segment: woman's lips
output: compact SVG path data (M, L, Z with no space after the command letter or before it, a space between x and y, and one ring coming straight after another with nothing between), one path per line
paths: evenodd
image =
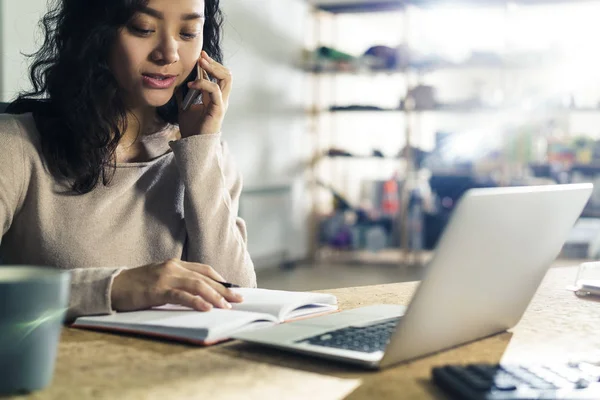
M157 89L167 89L173 86L176 80L176 76L170 76L154 74L143 74L143 82L145 86L150 88Z

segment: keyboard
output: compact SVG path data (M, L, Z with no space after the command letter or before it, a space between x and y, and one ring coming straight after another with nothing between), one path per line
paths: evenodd
M296 343L307 343L313 345L369 353L380 351L384 351L400 318L389 319L385 321L362 327L357 327L351 326L321 334L297 341Z
M556 399L583 400L600 399L600 365L584 362L575 362L573 363L532 365L518 364L495 365L483 364L449 365L433 368L432 373L433 382L454 399L475 400L510 400L541 399L545 400Z

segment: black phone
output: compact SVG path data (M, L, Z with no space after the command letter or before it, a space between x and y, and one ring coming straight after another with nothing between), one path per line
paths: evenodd
M180 89L182 93L182 98L185 99L190 89L187 86L189 82L192 82L198 79L198 68L193 68L192 72L189 74L185 81L181 84L181 88Z

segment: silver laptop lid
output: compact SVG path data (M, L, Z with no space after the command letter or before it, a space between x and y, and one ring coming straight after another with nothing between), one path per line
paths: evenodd
M423 280L398 328L395 332L381 362L382 367L451 347L508 329L519 321L549 267L559 253L571 229L580 215L592 192L593 185L588 184L530 187L478 189L468 191L460 201L441 239Z

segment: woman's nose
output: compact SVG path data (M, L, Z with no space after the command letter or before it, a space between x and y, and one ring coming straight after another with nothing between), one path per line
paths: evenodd
M154 50L151 55L152 61L165 65L169 65L175 63L179 60L178 45L177 41L173 38L171 36L162 38L160 42Z

